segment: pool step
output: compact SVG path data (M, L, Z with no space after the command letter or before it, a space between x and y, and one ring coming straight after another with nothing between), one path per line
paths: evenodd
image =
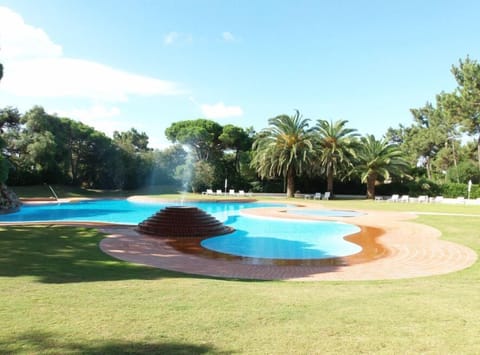
M166 237L204 237L221 235L233 232L233 228L226 226L215 218L204 211L196 207L186 206L170 206L165 208L138 224L137 231L144 234Z

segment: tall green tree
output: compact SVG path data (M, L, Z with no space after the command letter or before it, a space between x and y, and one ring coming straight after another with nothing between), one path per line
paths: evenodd
M2 79L3 75L3 66L1 62L0 64L0 81Z
M17 109L12 107L7 107L0 110L0 183L4 183L8 178L9 170L11 166L9 162L9 157L14 154L9 148L13 140L18 136L18 132L20 127L20 120L21 116Z
M223 178L228 178L228 183L229 187L237 189L250 189L249 184L249 177L246 169L254 170L249 168L251 159L250 153L253 142L254 132L253 128L244 129L230 124L224 126L222 133L219 137L219 139L222 143L224 152L221 160L216 165L217 176L221 176ZM224 186L223 181L215 181L215 184ZM256 174L253 172L254 179L256 179Z
M204 191L208 188L212 188L215 181L215 167L210 163L206 161L198 161L193 164L193 172L192 170L189 183L193 193L197 192Z
M253 154L253 158L251 163L261 178L269 178L281 176L286 179L287 191L287 197L293 197L295 190L295 177L305 172L311 168L314 157L314 142L313 129L309 128L310 119L304 119L297 109L294 116L282 115L269 119L269 127L261 131L259 135L255 140L252 148Z
M19 128L21 116L17 108L11 107L5 107L4 109L0 109L0 134L4 134L5 132L14 129L12 130L16 130Z
M189 186L195 190L201 186L206 186L211 187L210 172L213 168L214 174L214 180L213 185L223 186L223 180L227 174L223 160L224 154L228 144L233 144L237 143L234 137L238 132L234 132L228 128L223 137L224 142L220 138L224 131L224 127L214 121L203 119L191 120L176 122L166 129L165 133L168 139L173 142L184 145L188 154L185 165L177 170L177 177L182 176L182 186ZM201 181L206 177L205 181Z
M186 166L187 153L180 144L174 144L162 150L157 150L153 151L153 170L149 184L152 185L176 185L180 186L183 181L176 174L178 166Z
M394 175L399 176L403 175L409 167L408 163L404 158L403 153L396 144L389 143L387 140L377 140L374 135L368 135L361 138L357 161L355 165L358 172L361 178L362 183L366 183L367 187L367 198L371 199L375 198L375 187L377 183L385 181Z
M356 129L346 128L347 120L338 120L335 122L324 120L317 120L316 129L316 148L318 151L318 155L320 172L326 175L327 181L327 190L333 197L334 189L334 179L340 169L347 169L352 166L357 144L356 138L358 135Z
M123 132L114 131L113 135L113 139L115 143L125 149L134 153L150 151L151 150L148 146L149 142L149 136L144 132L138 132L135 128L131 128L129 131Z
M223 130L221 125L213 121L204 119L198 119L196 120L189 120L176 122L166 129L165 133L167 138L173 143L179 143L188 146L195 155L195 161L215 161L221 155L222 149L222 145L219 137L222 133Z
M22 129L11 143L12 150L11 159L15 164L16 169L13 177L17 184L48 183L63 183L94 188L117 188L124 180L124 172L121 168L120 152L114 145L112 140L93 128L71 119L48 114L42 107L35 106L21 117Z
M422 107L410 110L413 117L413 124L407 127L402 125L397 129L390 128L386 135L388 141L399 144L403 152L405 157L413 167L417 167L417 174L425 175L430 180L439 180L444 178L443 172L458 164L458 150L456 147L460 144L459 124L444 107L445 98L450 94L442 93L436 96L436 105L428 102Z
M443 106L457 122L461 124L463 131L472 136L476 137L477 143L477 162L480 170L480 64L475 60L473 60L468 57L464 60L460 60L458 66L453 65L451 71L457 83L457 87L453 93L444 96L442 102Z
M67 176L65 160L67 156L67 152L64 145L63 135L65 130L62 121L58 117L48 114L41 106L34 106L21 117L22 129L15 144L16 154L12 154L12 158L17 170L16 177L21 179L25 178L27 181L18 181L16 182L22 184L35 183L64 183Z
M219 137L220 142L222 142L224 149L231 150L234 152L234 165L237 172L239 171L240 156L241 152L244 152L250 150L253 142L253 137L249 133L249 132L240 127L229 124L223 127L222 133Z
M431 103L427 103L424 107L410 110L414 118L414 124L409 132L408 139L408 147L416 152L416 161L410 163L417 165L421 165L425 167L428 179L432 179L434 174L432 167L436 165L435 161L440 151L452 143L455 138L455 133L456 125L450 120L448 115L438 103L436 108ZM439 94L436 100L441 100Z
M125 171L120 175L116 168L120 166L121 160L118 150L115 149L113 141L102 132L97 131L92 127L86 125L78 121L62 118L61 121L64 126L65 133L64 140L67 151L67 160L69 167L69 173L72 184L93 188L112 188L123 187Z
M83 147L81 155L78 156L79 160L77 167L78 178L80 182L81 186L89 188L110 189L121 187L120 183L122 182L123 176L117 168L122 162L117 150L111 139L102 132L97 131L92 128L87 138L88 144Z
M120 154L120 158L118 162L118 169L122 171L118 176L120 182L120 187L128 189L132 189L140 187L147 183L149 184L153 182L154 174L154 163L155 157L148 145L149 139L148 135L144 132L138 132L135 128L131 128L129 131L123 132L114 131L113 136L113 141L119 150Z

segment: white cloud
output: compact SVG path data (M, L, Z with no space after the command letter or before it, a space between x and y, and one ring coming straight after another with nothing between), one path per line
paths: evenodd
M180 37L179 33L175 32L170 32L164 36L164 44L169 45L173 44L177 39L178 41L179 35Z
M189 96L188 99L189 101L198 106L200 106L198 102L197 101L194 96Z
M131 122L125 123L115 118L121 114L119 107L109 107L99 104L97 104L87 108L75 108L67 110L49 110L51 114L55 114L59 116L77 120L85 124L105 133L110 136L112 136L114 131L128 131L131 127Z
M203 104L200 106L203 114L208 118L213 119L233 117L238 117L243 115L243 111L241 107L237 106L226 106L223 102L219 102L213 105Z
M82 121L86 121L90 120L93 122L94 120L114 117L119 115L121 111L118 107L106 107L106 106L98 104L88 108L76 108L69 110L60 110L54 111L57 115L61 117L65 117L77 119Z
M164 44L167 45L172 45L176 43L192 43L193 41L193 36L190 34L184 34L176 32L170 32L164 36Z
M16 61L5 66L4 78L2 82L2 89L19 96L44 97L65 97L88 98L96 100L115 101L126 101L130 95L148 96L181 94L183 92L175 83L130 73L112 68L98 63L79 59L63 58L39 58L23 61Z
M62 47L54 43L42 29L32 27L24 22L20 15L4 7L0 7L0 43L4 74L0 90L17 96L38 97L61 97L84 98L100 101L126 101L131 96L149 96L181 94L185 92L176 83L126 72L95 62L62 56Z
M223 32L222 35L223 40L227 42L231 42L235 41L235 39L234 35L230 32Z
M8 8L0 6L0 47L1 49L0 56L6 60L13 59L23 59L41 57L58 57L62 55L62 47L52 42L44 30L40 28L36 28L25 23L22 17Z

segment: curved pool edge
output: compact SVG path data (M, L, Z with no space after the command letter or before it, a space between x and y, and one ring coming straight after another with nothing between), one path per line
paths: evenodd
M355 260L359 255L352 255L347 263L338 258L329 264L315 265L286 265L246 263L237 259L214 259L179 250L171 245L171 240L140 235L131 228L105 228L99 229L109 235L100 242L100 248L106 253L118 259L159 268L188 274L231 279L275 280L296 281L346 281L398 279L422 277L445 274L465 269L474 264L479 256L468 247L440 239L440 232L432 227L409 221L416 216L409 213L362 211L367 213L359 217L348 217L348 223L356 224L365 228L376 228L382 231L375 239L384 249L384 253L377 253L377 258ZM286 217L282 209L269 207L248 210L248 213L272 217L279 216ZM344 219L329 217L325 219L342 220ZM292 216L286 218L304 218L306 217Z
M339 281L397 279L429 276L450 273L467 268L475 263L478 257L476 253L468 247L440 239L440 232L435 228L408 221L417 216L412 213L368 211L362 211L367 213L360 217L348 217L347 223L382 228L385 232L377 238L378 242L388 250L388 254L376 260L348 265L332 265L308 266L288 265L282 266L245 264L237 261L211 260L197 255L182 253L158 238L149 239L136 233L132 227L120 224L81 222L49 221L41 224L51 224L93 227L109 235L100 242L100 248L106 253L116 258L136 263L189 274L223 278L273 280L318 281L322 280ZM273 207L251 209L251 213L273 217L278 215L282 218L306 218L302 216L289 216L281 209ZM344 221L342 217L319 217L319 219L330 219ZM2 223L2 225L24 225L28 223ZM142 244L149 245L151 249L142 250ZM28 225L38 225L40 222L33 222Z
M202 257L206 259L233 261L243 264L262 266L296 266L300 267L309 266L318 266L349 265L367 262L387 256L388 250L377 242L378 237L383 234L382 230L372 227L360 226L360 231L356 233L348 235L343 238L362 247L359 252L345 256L304 259L256 257L235 255L206 248L201 244L204 240L210 238L156 238L161 239L170 247L181 253Z

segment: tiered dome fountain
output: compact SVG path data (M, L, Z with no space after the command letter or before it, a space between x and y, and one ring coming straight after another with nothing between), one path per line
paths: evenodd
M215 218L204 211L196 207L184 206L171 206L163 209L139 224L137 229L140 233L162 237L205 237L221 235L233 232L233 228L226 226Z

